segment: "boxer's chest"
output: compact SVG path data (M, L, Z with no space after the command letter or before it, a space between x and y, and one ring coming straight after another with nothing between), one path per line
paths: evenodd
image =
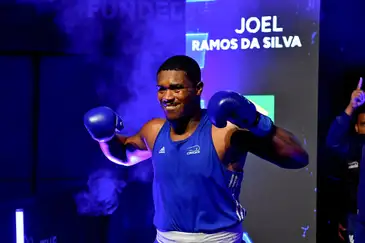
M155 146L158 146L152 158L154 166L155 176L156 179L161 178L167 178L182 177L186 176L187 177L199 175L200 176L209 177L216 170L215 166L220 166L220 161L215 150L212 142L210 138L201 133L188 138L184 140L175 142L167 139L166 140L156 141Z

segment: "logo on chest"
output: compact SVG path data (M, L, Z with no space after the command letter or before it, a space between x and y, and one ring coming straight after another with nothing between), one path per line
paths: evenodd
M349 162L348 165L348 169L355 169L359 168L359 163L356 161L352 161L354 162Z
M200 154L200 147L199 145L195 145L190 147L189 147L185 150L187 150L186 155L191 155Z

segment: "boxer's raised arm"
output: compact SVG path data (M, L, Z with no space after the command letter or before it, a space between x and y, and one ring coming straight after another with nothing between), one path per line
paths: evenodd
M152 146L162 124L161 120L157 119L152 120L144 125L140 131L136 135L128 137L117 134L123 129L123 123L120 117L111 109L107 107L97 107L87 112L84 117L84 124L90 134L94 140L98 141L103 152L106 157L113 162L121 165L130 166L147 159L151 157L150 146Z
M280 127L276 127L272 134L264 137L255 135L247 130L240 129L235 132L231 135L231 144L238 149L242 149L250 152L268 161L273 163L282 168L291 169L297 169L302 168L308 165L309 161L309 157L307 152L303 148L300 143L293 134Z
M270 118L258 112L254 104L240 94L230 91L220 91L213 95L210 100L207 108L209 117L212 124L219 128L225 128L229 122L239 128L230 135L231 146L236 146L235 150L249 151L260 157L273 163L283 168L293 169L302 168L308 165L308 155L293 134L281 128L276 127L273 123Z
M326 143L327 147L339 154L347 158L348 155L350 150L350 140L351 140L350 136L351 116L344 112L339 116L337 116L335 120L332 123L326 138Z
M151 153L146 143L147 143L144 135L151 125L147 122L138 133L133 136L128 137L121 135L117 134L110 140L106 142L99 142L101 148L105 156L112 162L126 166L134 165L140 162L148 159L151 157Z

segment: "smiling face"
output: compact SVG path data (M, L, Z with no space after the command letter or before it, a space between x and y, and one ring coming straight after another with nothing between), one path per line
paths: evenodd
M189 80L185 72L176 70L163 70L158 73L157 86L158 93L157 96L161 106L164 111L167 120L176 120L183 117L193 115L194 112L200 109L200 97L202 90L203 86L202 82L195 84Z

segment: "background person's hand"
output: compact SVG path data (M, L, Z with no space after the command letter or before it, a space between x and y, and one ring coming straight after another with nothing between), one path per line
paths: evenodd
M353 111L365 103L365 94L363 90L361 89L363 80L364 79L360 78L356 89L352 92L350 102L348 106L345 111L348 115L352 115Z

